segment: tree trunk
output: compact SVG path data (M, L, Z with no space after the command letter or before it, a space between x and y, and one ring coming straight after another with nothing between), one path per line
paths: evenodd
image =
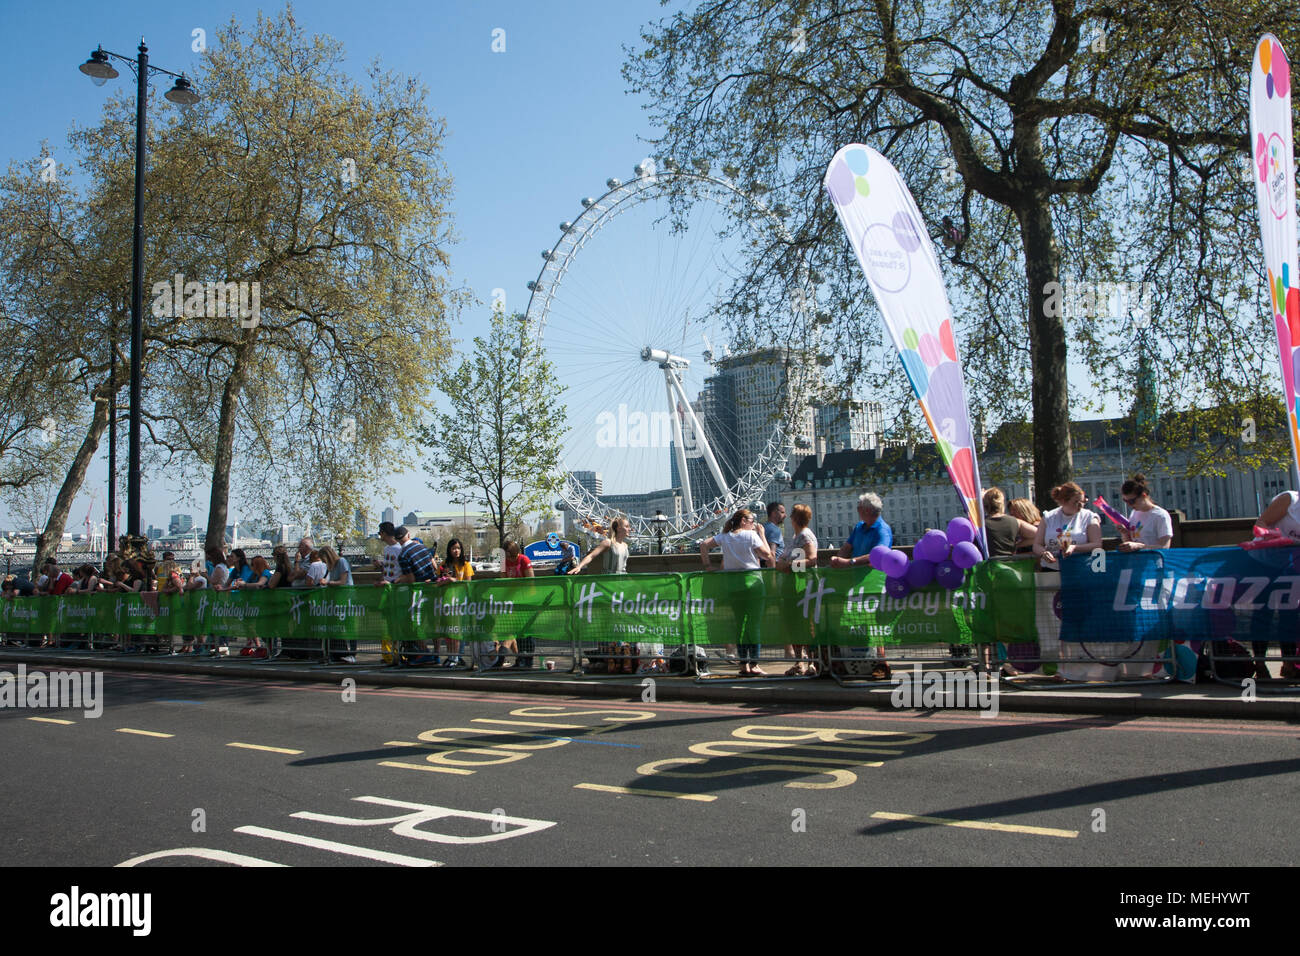
M221 402L217 441L214 459L209 508L205 538L205 547L215 547L225 551L224 534L227 521L230 484L230 472L233 460L233 445L236 427L236 417L247 368L247 357L252 346L254 328L236 350L234 365L224 387Z
M1049 284L1059 283L1059 256L1055 247L1050 205L1045 195L1016 210L1023 242L1028 296L1033 421L1034 499L1039 508L1045 511L1055 506L1050 497L1051 489L1072 477L1066 336L1063 309L1047 306Z
M62 540L71 506L84 481L88 466L97 451L101 437L108 426L109 416L109 382L95 388L92 394L94 405L92 416L86 435L59 490L44 529L37 539L32 578L34 582L45 559L56 552ZM116 542L109 542L109 551L116 550Z

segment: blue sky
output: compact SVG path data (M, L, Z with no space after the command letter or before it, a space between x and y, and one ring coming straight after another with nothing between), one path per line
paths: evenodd
M578 216L580 197L599 193L608 177L632 178L632 167L650 152L642 138L652 134L639 100L627 93L620 72L624 46L638 43L640 27L677 9L651 0L564 0L547 4L516 2L406 2L313 0L294 5L295 15L307 32L331 35L345 44L348 71L357 79L376 56L387 68L419 77L429 89L429 109L447 119L446 160L455 182L454 215L459 242L452 250L452 280L487 304L495 287L507 290L507 309L523 311L528 294L525 284L541 267L539 251L555 242L558 222ZM208 43L232 16L249 26L260 9L278 13L279 5L235 2L6 3L0 9L0 34L7 38L6 95L0 102L0 124L6 132L0 153L6 163L37 156L45 139L57 157L66 156L66 133L72 124L96 124L105 98L133 81L128 71L100 89L76 70L96 45L129 56L143 34L154 64L173 71L191 70L199 56L191 50L194 29L205 29ZM184 489L146 474L143 524L165 525L172 512L193 513L197 525L206 524L207 486ZM395 477L397 500L372 502L376 511L393 503L400 511L445 507L418 471ZM467 311L454 333L463 340L475 333L471 324L488 314L487 306ZM90 500L84 491L72 509L67 530L79 532ZM107 468L102 455L88 473L86 486L105 487ZM505 52L492 52L494 30L504 30ZM12 525L7 510L0 508L0 529ZM160 99L153 109L171 108Z

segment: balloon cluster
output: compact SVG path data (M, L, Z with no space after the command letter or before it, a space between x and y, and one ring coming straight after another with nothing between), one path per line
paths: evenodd
M982 550L975 542L975 530L968 518L955 516L948 524L946 531L930 530L915 544L911 561L904 552L881 545L871 550L869 557L872 567L886 574L886 593L897 599L905 598L912 590L922 588L936 581L947 589L956 589L963 584L966 570L983 560Z

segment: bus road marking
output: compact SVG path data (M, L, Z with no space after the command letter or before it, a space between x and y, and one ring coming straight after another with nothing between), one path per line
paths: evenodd
M1079 831L1043 827L975 821L970 821L882 811L872 813L872 818L893 821L905 821L963 828L1068 838L1076 838Z
M573 786L577 789L581 789L618 794L677 799L701 802L711 802L717 799L716 795L702 794L693 794L596 784L592 783L580 783Z
M293 755L301 755L304 751L294 749L282 748L270 746L239 742L230 742L226 746L230 747L262 751Z

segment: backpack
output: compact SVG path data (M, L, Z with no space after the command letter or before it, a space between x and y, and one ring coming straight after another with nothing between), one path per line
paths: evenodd
M679 646L668 656L668 673L682 675L688 673L687 647ZM695 645L693 657L697 674L701 676L710 676L707 657L703 648Z

